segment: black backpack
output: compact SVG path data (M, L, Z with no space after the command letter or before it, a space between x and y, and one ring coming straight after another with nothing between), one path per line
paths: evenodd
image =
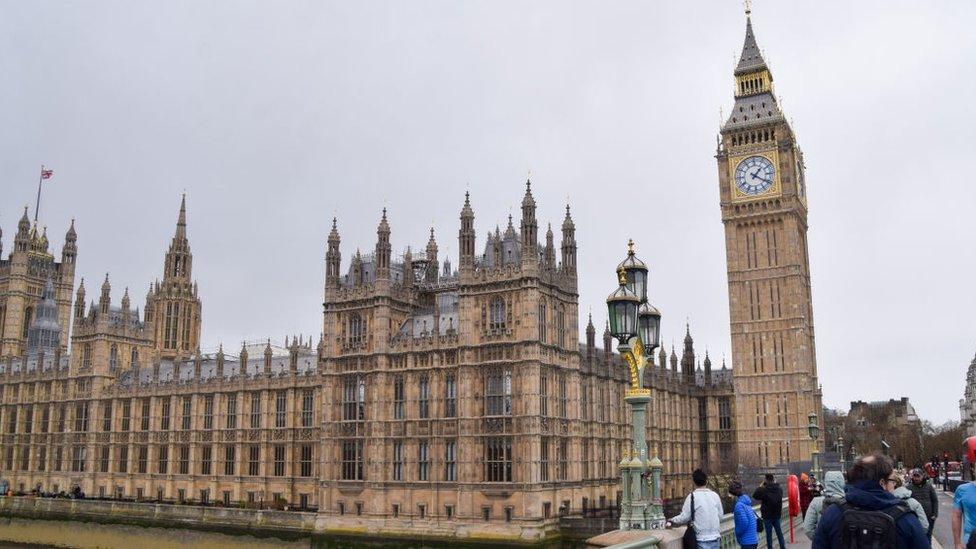
M839 526L836 531L832 546L847 549L890 549L898 546L898 533L896 525L899 519L904 515L911 512L905 503L901 502L882 510L871 511L858 508L845 501L838 504L842 511Z

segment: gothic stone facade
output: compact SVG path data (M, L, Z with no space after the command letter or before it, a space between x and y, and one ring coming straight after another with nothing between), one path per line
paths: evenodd
M771 74L756 43L749 18L742 55L735 71L736 88L734 109L722 128L717 154L722 217L725 226L730 310L739 457L742 464L763 467L807 459L812 449L806 428L810 411L816 413L821 426L821 396L817 377L807 237L807 209L803 156L791 128L778 105Z
M631 419L622 399L628 380L607 332L600 350L591 319L584 346L577 341L578 323L575 226L567 206L558 254L550 228L540 244L533 196L527 182L520 225L489 233L481 253L475 252L474 211L467 197L461 212L459 268L439 259L433 231L423 251L394 256L385 211L373 253L354 255L342 275L339 233L335 222L327 243L323 334L316 349L304 338L287 341L283 350L268 343L243 346L236 355L199 353L201 306L192 274L184 202L164 264L164 279L151 284L143 312L131 308L127 289L118 307L111 304L111 285L106 277L98 299L86 307L83 281L76 295L70 358L57 348L8 353L0 363L0 429L3 439L0 472L15 490L65 491L77 484L89 496L253 506L283 505L318 510L322 527L453 536L498 535L514 539L536 539L555 530L558 512L613 505L617 498L617 463L629 442ZM698 368L689 332L679 366L677 352L661 353L645 380L653 395L648 426L649 452L664 461L664 497L680 497L688 488L692 468L730 469L734 463L734 412L730 369L712 370L708 356ZM42 308L55 308L54 291Z
M60 326L68 326L71 312L71 300L74 283L75 262L77 255L77 236L72 222L66 234L59 263L49 251L49 243L46 232L46 228L39 230L36 224L31 225L26 206L14 238L14 246L7 259L0 259L0 356L19 356L26 352L29 329L46 282L51 280L58 311L58 318ZM67 337L58 346L61 353L67 352ZM0 231L0 255L2 255L2 231Z
M968 367L966 377L963 398L959 400L960 414L960 421L967 436L976 436L976 357L975 355Z

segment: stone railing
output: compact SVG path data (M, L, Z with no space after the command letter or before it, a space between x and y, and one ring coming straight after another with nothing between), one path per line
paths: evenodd
M682 545L682 537L685 530L684 526L663 530L639 531L640 530L622 531L618 530L588 539L587 544L591 547L607 547L611 549L636 549L643 548L680 549ZM720 523L720 549L738 549L739 545L735 539L733 514L729 513L722 516ZM781 522L784 537L788 542L789 530L789 522L788 503L784 500ZM799 522L794 520L794 536L800 536L804 542L806 538L803 533ZM766 533L758 533L759 541L758 548L766 548ZM760 506L756 505L754 509L758 514ZM778 545L774 539L774 546Z
M734 529L734 517L732 513L724 514L720 522L721 539L720 540L720 549L738 549L739 546L736 540ZM789 512L786 500L784 501L781 518L781 527L784 534L784 538L789 542ZM798 518L794 523L794 537L802 536L805 541L806 536L801 530L802 518ZM766 536L765 531L758 534L759 538L758 548L766 547ZM759 509L759 505L754 505L754 509L758 517ZM777 548L778 542L774 539L773 546Z

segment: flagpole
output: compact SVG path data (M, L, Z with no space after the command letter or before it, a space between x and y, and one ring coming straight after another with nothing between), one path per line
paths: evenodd
M42 164L39 177L38 186L37 196L35 209L34 222L36 226L38 218L39 205L41 194L41 187L43 179L44 166Z

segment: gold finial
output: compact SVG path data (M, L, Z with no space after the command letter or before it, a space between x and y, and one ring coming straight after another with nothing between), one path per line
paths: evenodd
M752 4L751 0L744 0L745 13L747 17L751 15L751 4Z
M619 285L623 286L627 284L627 280L626 273L625 269L623 267L619 267L617 271L618 277L618 281Z
M634 251L634 243L632 239L628 239L628 254L629 256L633 256L635 252Z

